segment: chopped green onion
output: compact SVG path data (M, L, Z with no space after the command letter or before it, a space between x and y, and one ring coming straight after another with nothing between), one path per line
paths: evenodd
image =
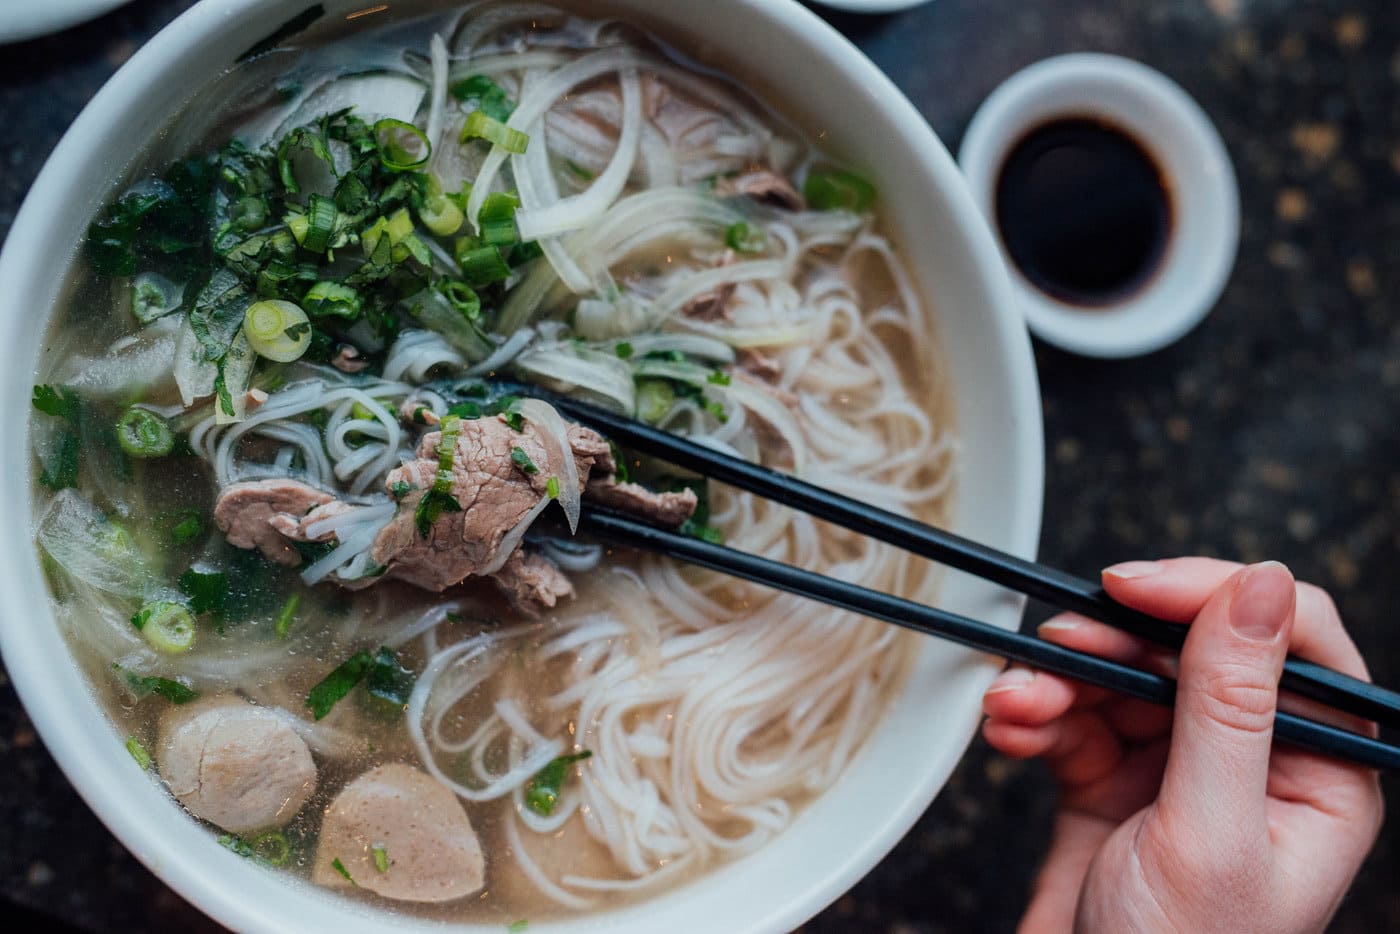
M375 655L366 675L365 684L367 692L372 696L401 709L406 707L414 686L415 678L414 672L400 663L395 652L387 647L381 647Z
M528 783L525 790L525 805L537 814L547 817L551 815L558 803L562 788L569 773L569 766L592 757L591 751L585 750L575 754L556 757L539 771Z
M521 934L528 929L529 923L527 919L519 919L510 923L506 927L507 934Z
M229 576L222 572L207 572L191 567L182 574L178 581L179 590L188 598L188 605L191 612L196 615L211 613L217 616L222 614L229 595Z
M311 341L311 326L307 314L297 304L282 300L266 300L253 303L245 312L244 331L250 345L257 354L274 362L287 363L297 360L306 353Z
M185 704L197 698L199 693L180 681L155 676L143 677L123 669L115 663L112 668L123 673L128 687L136 696L138 700L151 694L155 694L177 705Z
M511 271L499 248L491 245L477 246L476 241L466 238L458 238L457 243L456 260L463 273L463 279L472 286L479 288L509 278Z
M333 869L354 886L358 887L358 883L355 882L339 857L333 859L331 864Z
M195 637L195 625L192 613L182 604L170 601L155 601L143 605L131 619L132 624L149 644L158 651L170 655L180 654L192 648Z
M148 324L178 309L183 300L183 287L156 273L146 272L135 277L132 282L132 311L135 318L142 324Z
M337 317L352 321L360 317L362 309L362 299L355 289L343 284L326 280L316 282L307 292L302 301L307 314L318 318Z
M391 488L391 493L396 500L400 500L414 489L413 485L405 481L396 481Z
M391 118L384 118L374 124L373 130L381 161L389 171L411 171L426 165L431 152L431 145L425 133L411 123Z
M514 154L522 154L526 152L529 141L528 135L486 115L482 110L477 110L467 116L458 142L465 143L472 138L481 138Z
M421 537L427 539L430 535L432 526L443 512L461 512L461 506L452 495L453 482L455 478L453 471L456 445L461 429L461 417L449 414L442 419L440 426L440 441L438 446L439 464L433 487L422 496L415 510L415 525Z
M731 376L727 372L720 370L715 370L707 375L707 382L714 385L727 386L731 384Z
M125 742L125 747L131 756L142 770L148 770L152 762L152 758L149 753L135 735L129 735Z
M441 237L451 236L459 230L465 221L465 215L462 209L453 199L440 194L426 198L418 210L419 218L432 234Z
M557 499L560 492L560 484L557 476L552 476L547 479L546 490L547 496L551 499Z
M469 322L475 322L480 318L481 302L479 296L472 287L463 281L447 278L439 279L436 288L447 300L449 304Z
M624 341L616 344L614 349L617 356L621 359L628 359L633 356L634 350L633 345L629 342Z
M675 391L669 382L662 380L645 380L637 385L637 417L645 422L656 424L662 421L670 412L676 401Z
M285 834L276 830L268 830L251 839L250 844L254 857L272 866L277 867L283 866L289 861L291 854L290 844Z
M177 547L181 547L191 544L204 534L204 523L200 514L192 510L188 510L180 515L179 519L171 529L170 538L173 545Z
M751 227L747 222L739 221L727 228L725 240L727 246L734 250L744 253L755 253L763 251L766 245L766 236L761 229Z
M873 205L877 197L877 190L870 182L855 174L844 170L833 170L810 172L804 186L804 196L810 207L816 210L841 210L857 213L863 212Z
M148 409L134 406L125 411L116 427L116 434L119 445L130 456L143 459L161 457L170 454L174 446L174 434L163 418Z
M348 694L363 677L374 660L366 650L359 650L339 665L311 689L306 698L306 706L312 711L314 719L318 721L326 716L335 705Z
M514 110L514 104L502 87L489 77L484 75L472 75L451 85L450 92L460 101L476 101L479 109L489 117L502 121L507 121Z
M315 194L309 196L307 213L303 215L292 215L287 223L298 243L309 252L324 253L329 245L339 212L334 200Z
M275 633L280 638L286 638L295 620L297 611L299 607L299 594L293 593L285 602L279 612L275 622Z
M267 202L262 198L254 196L246 196L234 203L230 210L229 220L238 229L246 233L250 233L260 229L266 224L268 217L268 209Z
M596 173L583 166L580 165L572 160L566 160L565 165L568 170L578 178L584 181L593 181L596 177Z
M64 386L34 385L32 403L34 408L48 415L64 419L77 428L81 407L81 398L76 391Z
M517 412L503 412L500 417L513 430L518 433L523 432L524 420L523 416Z
M371 848L371 853L376 870L381 873L387 872L389 861L388 863L387 848L382 844L374 844Z
M501 247L514 244L520 240L514 218L521 201L514 193L497 193L489 194L478 213L482 244Z

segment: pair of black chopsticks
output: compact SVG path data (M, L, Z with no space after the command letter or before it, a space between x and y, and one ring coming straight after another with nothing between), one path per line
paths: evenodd
M1181 648L1187 629L1117 604L1095 583L1016 557L715 450L598 407L532 387L519 387L521 393L546 399L568 418L596 429L620 445L663 460L1054 605L1109 624L1164 647ZM585 507L585 527L594 536L615 545L651 551L945 639L998 656L1164 706L1173 705L1176 685L1172 679L910 601L654 526L606 509ZM1400 725L1400 694L1301 659L1289 657L1280 684L1282 688L1332 708L1387 726ZM1299 748L1374 768L1400 770L1400 749L1378 740L1281 711L1275 719L1275 738Z

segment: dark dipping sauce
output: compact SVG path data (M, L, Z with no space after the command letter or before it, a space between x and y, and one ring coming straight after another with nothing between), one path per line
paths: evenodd
M1166 252L1172 225L1171 199L1156 161L1135 139L1113 126L1091 118L1065 118L1046 123L1028 132L1008 153L997 180L995 213L1000 235L1014 264L1034 286L1056 299L1081 306L1103 307L1125 299L1152 278Z

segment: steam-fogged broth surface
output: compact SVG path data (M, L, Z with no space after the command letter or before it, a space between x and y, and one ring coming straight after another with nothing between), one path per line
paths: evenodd
M486 4L435 16L356 24L258 54L197 95L95 219L47 338L34 389L36 537L65 636L136 759L228 847L278 872L398 910L457 920L503 922L590 911L653 893L764 845L837 780L882 710L911 644L893 628L672 562L602 547L563 530L589 501L691 534L921 600L933 599L934 573L899 552L621 450L541 403L499 388L503 379L577 396L895 511L941 522L954 474L953 444L931 317L879 222L879 194L857 167L841 166L729 78L692 67L637 27L524 4Z

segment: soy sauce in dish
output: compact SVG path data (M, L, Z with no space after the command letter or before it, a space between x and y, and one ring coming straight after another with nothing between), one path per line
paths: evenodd
M1114 126L1092 118L1074 117L1053 120L1031 130L1009 151L997 179L995 217L1005 248L1017 268L1033 285L1053 298L1079 306L1106 307L1126 298L1152 279L1166 252L1172 224L1171 197L1158 164L1136 139Z

